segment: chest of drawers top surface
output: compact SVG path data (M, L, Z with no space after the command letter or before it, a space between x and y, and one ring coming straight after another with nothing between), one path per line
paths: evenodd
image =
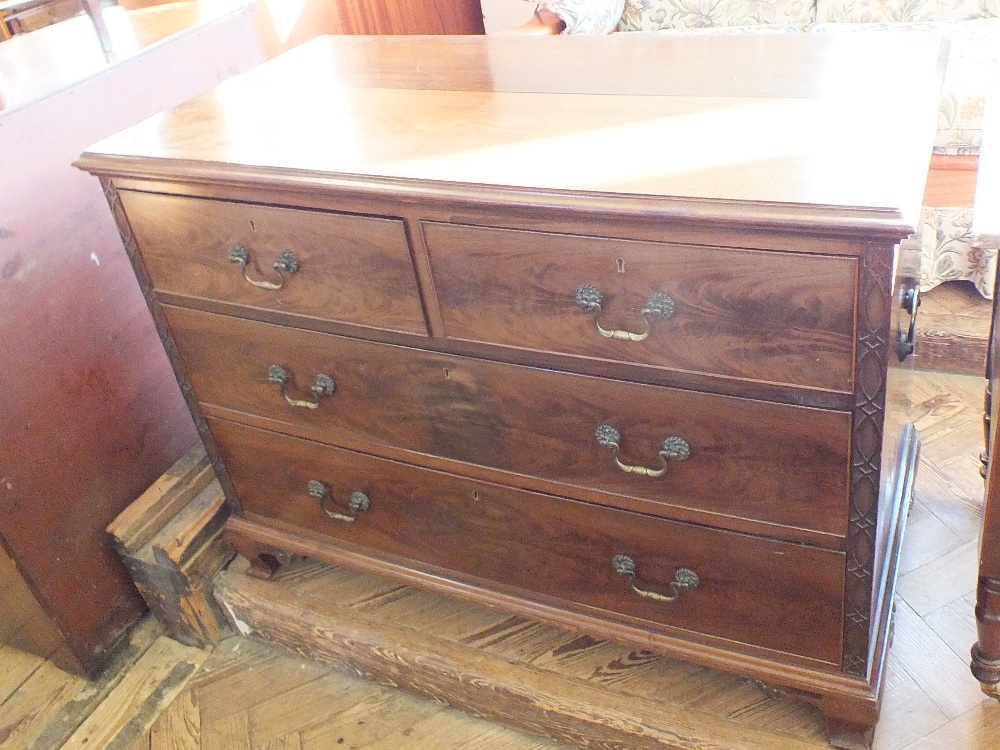
M734 201L746 220L891 226L897 233L919 207L943 60L939 38L921 34L832 34L699 37L688 39L639 35L586 38L524 39L504 37L323 37L222 84L214 91L98 144L80 162L138 175L217 174L252 181L270 177L297 184L326 181L359 188L408 190L453 197L486 186L493 201L593 207L597 196L617 196L638 211L698 215L721 210L732 218Z

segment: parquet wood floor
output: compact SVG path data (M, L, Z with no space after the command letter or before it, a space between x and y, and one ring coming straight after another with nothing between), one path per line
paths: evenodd
M0 749L5 750L368 750L559 750L560 745L499 726L237 636L227 639L211 653L180 646L149 631L145 654L106 687L107 699L81 710L88 686L52 669L43 655L29 656L16 648L18 626L0 618L0 684ZM979 523L983 489L978 457L982 446L982 378L930 372L915 373L911 415L922 436L921 462L901 560L895 637L890 652L883 716L877 731L875 750L994 750L1000 746L1000 703L983 695L968 669L968 650L975 638L973 603ZM730 676L695 667L680 671L666 690L685 708L688 728L703 729L685 750L728 750L736 745L712 730L721 725L747 728L738 746L775 750L818 750L824 746L821 717L811 708ZM494 623L493 636L543 662L568 656L537 651L540 642L530 625ZM637 681L659 668L640 654L631 663L605 671L605 679ZM605 668L611 652L583 648L570 659L583 675ZM378 611L389 617L408 606L395 586L384 584ZM52 727L73 720L80 724L57 733ZM453 622L452 628L475 627L474 623Z

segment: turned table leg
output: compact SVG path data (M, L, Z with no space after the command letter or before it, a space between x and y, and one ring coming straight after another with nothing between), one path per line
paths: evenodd
M977 624L978 640L972 647L972 659L971 666L973 674L980 682L983 692L1000 700L1000 580L981 576L979 580L975 612Z
M980 551L979 572L975 612L978 639L971 649L971 671L980 683L984 693L1000 699L1000 497L1000 463L992 460L997 451L996 418L994 414L994 397L993 346L991 346L984 414L984 423L987 439L983 459L986 493ZM997 335L995 320L991 339Z

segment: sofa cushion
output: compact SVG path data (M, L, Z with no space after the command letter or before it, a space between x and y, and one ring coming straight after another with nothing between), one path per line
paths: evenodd
M946 281L968 281L974 284L979 293L988 299L993 297L997 263L997 251L976 246L972 232L973 209L969 208L951 207L923 207L919 236L921 259L921 290L926 291Z
M614 31L622 14L625 0L528 0L536 3L538 7L546 9L554 13L566 23L564 34L607 34Z
M978 154L982 140L981 130L985 96L990 92L1000 92L1000 19L981 19L972 21L950 22L896 23L815 23L810 31L832 33L878 33L890 30L931 30L942 34L950 40L949 60L943 85L937 131L934 146L935 153L972 155Z
M618 31L659 31L675 29L789 25L803 29L815 20L815 4L810 0L625 0L624 11L618 26Z
M817 22L868 23L962 21L986 17L984 10L984 0L817 0Z

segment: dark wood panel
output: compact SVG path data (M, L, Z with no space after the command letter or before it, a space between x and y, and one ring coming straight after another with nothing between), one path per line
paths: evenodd
M727 516L809 529L837 536L846 534L850 414L628 383L484 361L295 330L168 306L165 311L188 376L201 402L276 420L285 430L343 445L389 446L557 482L584 500L612 493L650 501L650 512L670 515L677 506L701 511L718 524L732 523ZM661 478L622 473L615 465L611 451L597 443L594 430L605 423L621 431L621 461L657 468L664 438L678 435L690 444L690 459L671 462ZM317 373L334 378L337 390L315 409L290 407L267 377L271 364L281 364L295 376L288 395L304 400ZM803 481L803 467L808 467L809 481Z
M129 45L109 68L88 18L41 29L0 47L0 69L25 71L24 80L4 82L5 108L0 107L0 191L4 207L0 215L0 348L3 358L0 428L3 456L0 472L0 534L3 544L70 649L79 671L95 672L146 608L105 532L106 525L198 439L98 180L71 167L72 160L90 143L207 89L225 75L255 65L260 57L248 8L219 17L192 15L189 8L173 8L135 23L115 8L119 40L129 37Z
M979 157L975 155L954 155L936 154L932 156L923 199L923 206L947 206L970 207L974 205Z
M156 292L227 302L243 306L410 333L427 333L403 224L401 220L125 191L119 193ZM280 289L262 288L246 280L239 265L230 261L230 250L236 246L244 247L249 258L245 274L259 284L280 285ZM290 253L297 269L278 273L273 267L282 252Z
M447 337L701 373L847 392L853 391L854 310L858 268L856 259L630 241L429 223L423 225ZM655 293L669 295L668 318L649 317L649 337L642 341L621 340L600 335L596 325L639 333L647 329L642 312ZM594 285L602 294L600 316L582 307L575 298L583 284Z
M268 58L290 50L320 35L480 35L484 33L483 15L479 0L300 0L294 3L261 3L255 9L259 35ZM120 0L120 4L135 7L163 2L166 0Z
M535 592L559 598L569 609L597 610L731 639L832 662L839 662L844 554L682 524L470 480L211 419L212 431L246 512L280 520L315 538L336 540L451 570L459 574L518 588L530 599ZM613 555L628 554L637 564L636 586L668 592L677 569L692 568L702 580L696 588L684 589L675 602L657 602L637 595L611 565ZM364 492L372 504L351 523L330 518L307 492L308 480L322 481L330 491L329 510L346 514L348 500L354 492Z
M383 0L377 3L366 0L326 0L331 4L340 27L338 33L383 35L390 34L484 34L482 11L478 0Z

